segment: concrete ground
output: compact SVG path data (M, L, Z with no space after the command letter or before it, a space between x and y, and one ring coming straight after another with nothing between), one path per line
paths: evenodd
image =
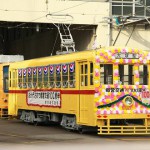
M150 150L150 136L102 136L95 134L97 133L92 133L80 134L76 132L70 132L62 128L58 125L49 125L43 126L45 125L37 126L31 125L21 122L17 120L0 120L0 150L5 150L3 149L10 150L8 149L14 150L12 149L19 150L31 150L29 149L44 150L50 149L55 150L56 149L67 150L71 150L84 149L89 150L96 149L103 150L101 149L108 150L120 150L118 149L125 150Z

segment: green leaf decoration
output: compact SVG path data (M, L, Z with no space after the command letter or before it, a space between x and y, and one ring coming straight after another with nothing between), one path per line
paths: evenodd
M133 96L132 96L128 94L126 95L125 95L122 97L121 97L117 100L107 104L103 105L101 105L97 106L98 109L103 108L110 107L115 104L121 101L126 97L129 96L133 98L133 100L139 104L148 108L150 108L150 104L144 103Z

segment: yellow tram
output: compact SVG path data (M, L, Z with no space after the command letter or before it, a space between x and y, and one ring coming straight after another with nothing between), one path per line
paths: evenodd
M17 61L17 62L20 61L24 60L24 56L22 55L0 55L0 118L7 118L8 116L8 95L9 97L8 90L8 81L9 67L8 67L10 63Z
M131 48L106 47L101 49L78 52L68 54L52 56L11 63L9 66L9 85L8 89L9 93L8 100L8 113L12 116L17 116L22 120L26 122L32 123L47 122L51 121L58 122L66 129L83 131L84 130L90 130L94 128L98 129L98 134L113 135L118 135L129 134L133 135L138 134L150 134L150 73L149 75L150 67L150 53L142 50Z

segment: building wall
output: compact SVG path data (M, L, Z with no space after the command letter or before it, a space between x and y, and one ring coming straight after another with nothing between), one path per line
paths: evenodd
M96 42L96 47L108 46L113 44L117 35L119 31L116 27L112 26L112 36L110 41L111 33L109 29L108 19L109 15L109 11L110 11L108 2L102 2L96 1L98 2L77 1L73 0L74 1L64 0L48 0L48 4L46 4L46 0L4 0L0 0L1 5L0 8L1 13L0 14L0 21L20 22L20 26L22 26L21 22L48 23L52 24L53 23L66 23L77 24L81 26L82 24L91 25L97 25L97 29L92 31L77 30L72 32L74 39L76 43L76 49L78 50L91 49L95 40ZM43 57L44 53L36 54L40 51L37 49L45 49L45 53L49 53L49 49L53 49L53 47L55 40L56 33L51 34L48 32L40 35L34 36L29 37L25 39L15 41L9 45L9 51L13 52L18 49L18 51L23 52L27 55L30 53L34 53L36 56L39 55ZM133 33L130 40L129 40L128 44L126 44L130 35L132 31L132 27L126 27L122 30L120 35L115 45L120 46L137 47L146 50L150 50L150 44L149 40L150 38L149 29L145 30L145 26L138 26ZM49 13L55 16L49 16L47 19L46 15ZM68 13L72 17L65 17L61 15L67 15ZM59 41L57 44L59 50ZM36 49L36 51L32 51L32 49ZM114 22L112 24L116 26Z
M108 3L101 2L97 2L77 1L70 1L52 0L48 0L48 4L46 4L46 0L0 0L1 5L0 7L1 11L0 16L0 20L7 21L31 22L41 22L46 23L59 22L63 22L75 24L98 24L98 22L102 20L102 17L107 16L108 12ZM68 14L72 16L74 18L61 16L50 17L50 15L47 19L46 15L49 13L55 15L64 15Z
M129 38L132 32L133 28L133 26L127 27L124 28L121 32L121 33L118 38L115 45L118 46L123 45L121 46L134 47L146 50L150 50L150 27L149 27L145 29L145 26L143 25L138 26L137 24L137 26L133 32L133 33L130 39ZM119 31L119 29L113 29L112 43L114 42L116 38Z

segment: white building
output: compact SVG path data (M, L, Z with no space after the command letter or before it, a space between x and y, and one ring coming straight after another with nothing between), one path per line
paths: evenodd
M29 59L33 57L39 57L48 55L55 52L56 50L60 49L60 39L57 28L54 24L58 25L58 23L68 24L72 25L69 27L75 42L75 48L80 51L80 50L91 49L96 47L100 47L112 45L122 46L135 47L143 49L148 50L150 49L150 34L148 17L150 13L148 9L150 4L150 0L142 0L145 2L141 5L137 5L137 0L110 0L110 4L107 0L20 0L0 0L0 52L6 54L23 54L25 57L25 59ZM126 22L132 22L130 26L126 25L120 30L122 23L120 21L119 28L115 18L120 15L123 21L127 18ZM136 26L134 29L134 24Z

